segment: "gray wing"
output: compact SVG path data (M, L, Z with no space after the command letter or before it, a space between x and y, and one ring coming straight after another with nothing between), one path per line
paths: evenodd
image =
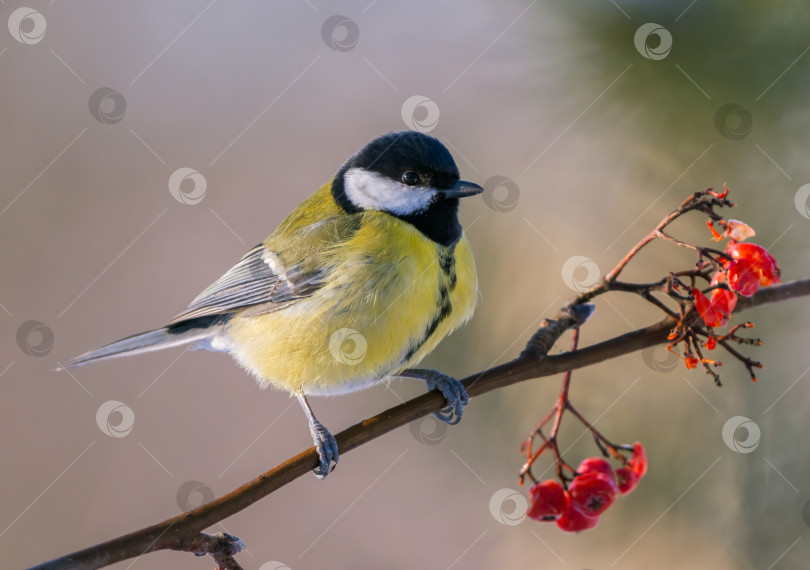
M306 273L295 267L285 268L278 258L260 244L248 252L240 261L193 300L186 310L172 319L169 325L199 317L230 313L242 308L264 305L258 313L281 309L298 299L312 294L321 285L320 272Z

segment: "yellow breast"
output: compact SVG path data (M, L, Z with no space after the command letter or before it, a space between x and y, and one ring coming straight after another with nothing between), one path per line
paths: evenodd
M385 213L369 211L364 213L358 231L333 254L322 287L313 294L278 311L256 316L236 316L231 321L229 330L237 360L262 381L290 391L302 391L307 394L338 394L357 390L418 363L448 334L472 316L477 296L477 281L474 262L468 241L464 236L450 249L428 239L411 225Z

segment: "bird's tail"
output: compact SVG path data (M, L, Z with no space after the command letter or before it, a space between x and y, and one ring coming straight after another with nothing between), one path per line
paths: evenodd
M69 360L63 364L63 368L71 368L103 360L153 351L193 343L199 343L204 344L217 334L217 325L219 320L211 317L200 317L161 328L133 335L85 353Z

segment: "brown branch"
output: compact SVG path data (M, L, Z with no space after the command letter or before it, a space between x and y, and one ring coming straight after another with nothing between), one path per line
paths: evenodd
M315 448L310 448L218 499L185 513L137 531L33 567L37 570L93 569L162 549L170 549L210 553L205 546L212 541L200 536L203 530L246 508L279 488L312 471L320 463ZM665 342L676 320L666 318L647 327L575 351L547 357L548 351L566 330L582 323L590 314L590 309L570 303L560 311L555 320L544 321L542 328L535 333L523 353L514 360L466 378L464 383L471 397L533 378L545 377L595 364ZM336 436L342 455L395 429L444 407L447 403L438 391L432 391L387 410L350 427ZM759 289L751 298L740 298L735 313L772 303L810 295L810 278ZM593 298L588 293L579 297ZM222 551L222 557L231 555Z
M245 546L243 542L236 537L226 533L220 533L216 535L211 535L204 533L198 533L181 543L171 547L174 550L190 552L198 556L210 555L217 564L219 570L243 570L241 566L232 556L244 550Z

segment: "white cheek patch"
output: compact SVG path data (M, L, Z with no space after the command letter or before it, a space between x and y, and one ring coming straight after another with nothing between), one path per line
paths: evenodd
M434 189L410 186L390 179L376 173L357 168L348 170L344 176L344 190L350 201L357 207L368 210L382 210L401 215L405 215L422 211L429 207L437 193Z

